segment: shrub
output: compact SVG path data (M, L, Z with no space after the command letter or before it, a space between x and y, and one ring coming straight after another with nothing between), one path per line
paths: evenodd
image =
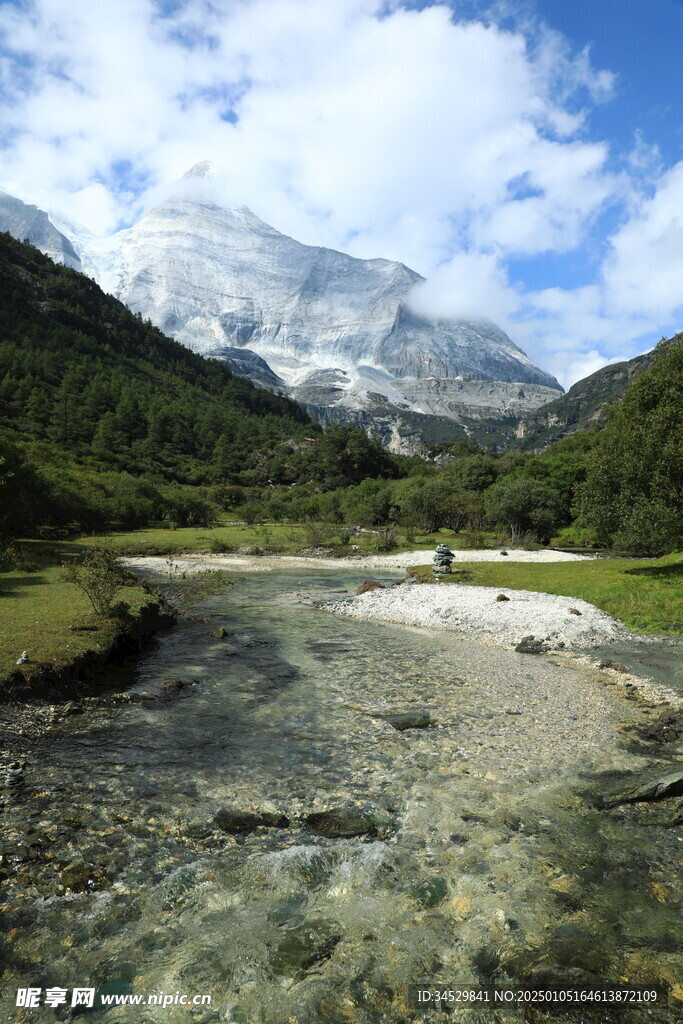
M389 526L377 531L375 539L375 547L377 551L384 552L393 551L398 545L399 536L398 529L394 526Z
M303 527L303 532L309 547L325 547L331 545L335 537L336 532L335 527L327 523L315 522L308 522Z
M127 584L130 574L123 568L114 552L108 548L101 547L93 549L80 559L64 564L61 579L78 587L89 599L95 613L104 616L111 616L115 597L119 590Z
M7 553L7 561L12 568L22 572L32 573L37 571L39 566L33 559L29 550L23 546L17 545L11 545Z

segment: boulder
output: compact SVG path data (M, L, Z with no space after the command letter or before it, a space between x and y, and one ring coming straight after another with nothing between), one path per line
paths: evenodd
M79 715L84 713L83 707L78 703L73 701L69 701L64 705L62 709L62 713L64 716Z
M385 589L385 586L377 580L366 580L357 588L356 593L357 596L365 593L379 589Z
M550 649L541 639L535 639L534 635L529 635L522 638L519 644L515 647L515 651L519 653L530 654L542 654Z
M683 771L677 771L646 783L631 791L605 803L604 806L611 807L624 803L643 802L652 802L675 796L683 795Z
M683 709L672 709L665 711L654 721L641 731L641 736L645 739L661 743L671 742L683 737Z
M173 692L181 690L192 684L189 681L177 679L163 681L162 686L164 690Z

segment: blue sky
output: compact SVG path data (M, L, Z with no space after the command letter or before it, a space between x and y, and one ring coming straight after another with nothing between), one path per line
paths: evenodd
M309 244L324 244L364 258L382 256L403 261L428 278L411 299L416 310L439 316L491 316L537 361L566 385L605 363L640 353L683 325L683 126L680 116L683 4L677 0L420 0L114 0L106 5L84 0L8 0L0 6L0 186L105 235L134 222L193 164L209 158L216 166L215 195L228 206L246 204L275 227Z

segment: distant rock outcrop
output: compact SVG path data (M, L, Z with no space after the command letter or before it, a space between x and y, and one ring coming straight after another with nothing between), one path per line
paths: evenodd
M599 425L604 419L607 407L621 398L634 376L649 367L654 353L646 353L630 360L606 366L573 385L567 393L549 402L531 414L523 417L516 427L514 433L525 449L543 448L554 442L577 432Z

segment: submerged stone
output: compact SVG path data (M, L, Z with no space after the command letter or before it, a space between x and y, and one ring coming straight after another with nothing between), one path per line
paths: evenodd
M445 879L440 877L419 880L414 883L408 888L407 893L411 898L417 902L423 907L429 909L437 906L447 897L449 892L448 885Z
M375 835L377 831L375 823L368 814L356 808L351 807L347 808L341 807L322 812L317 812L307 815L304 822L312 831L329 838L346 838L364 835Z
M81 892L85 891L89 888L88 881L92 873L82 858L75 858L72 862L63 869L60 876L63 885L75 892Z
M280 828L284 829L289 827L289 819L284 815L276 813L261 811L253 812L234 809L220 809L214 817L215 822L222 831L232 834L249 833L259 827Z
M304 972L316 964L329 959L342 936L336 931L332 922L325 920L314 920L290 929L285 933L275 949L271 962L272 971L279 975L289 975Z
M428 712L405 712L407 713L385 714L374 716L385 721L398 731L403 731L415 728L426 728L436 725Z

